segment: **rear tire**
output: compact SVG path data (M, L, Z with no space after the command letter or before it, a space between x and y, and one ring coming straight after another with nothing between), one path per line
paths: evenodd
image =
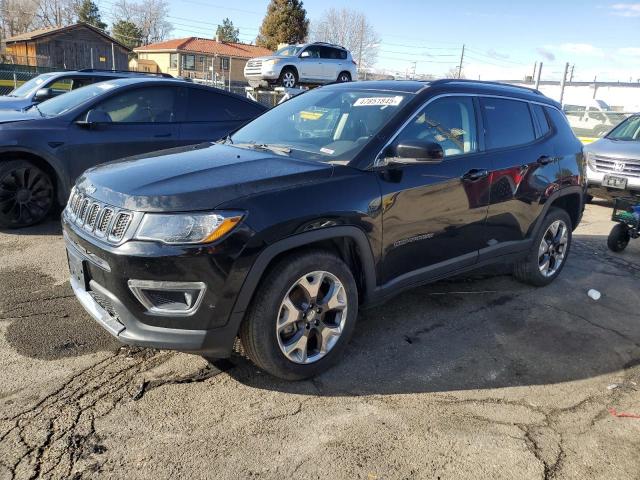
M358 312L358 294L356 284L351 271L343 261L332 253L320 249L288 255L276 263L262 280L240 329L239 335L244 352L255 365L274 376L287 380L301 380L320 374L336 363L342 354L354 330Z
M572 236L572 223L567 211L558 208L552 207L547 214L535 238L532 246L525 259L515 264L513 272L515 278L524 283L535 286L544 286L550 284L560 273L565 264L570 251Z
M22 228L38 223L47 217L54 203L54 190L52 180L48 174L27 160L12 160L0 163L0 228Z
M614 252L620 252L624 250L627 246L630 240L630 236L628 227L623 224L619 223L614 226L609 235L607 240L607 244L609 249Z
M352 80L351 74L348 72L342 72L338 75L337 82L340 83L351 82Z

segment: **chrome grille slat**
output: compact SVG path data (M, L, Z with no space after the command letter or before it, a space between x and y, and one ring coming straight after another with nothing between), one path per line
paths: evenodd
M95 231L98 235L102 236L106 235L107 230L109 226L113 216L113 209L109 208L110 207L105 207L102 211L97 225Z
M82 193L74 191L69 200L65 209L64 214L68 221L83 229L85 233L112 244L119 244L132 237L132 234L140 220L141 214L108 205L94 199Z
M87 211L90 203L90 201L88 197L84 197L81 202L79 209L79 211L77 217L77 221L80 225L84 225L86 218Z
M131 220L131 214L126 212L119 212L117 215L110 232L109 238L117 241L122 239L128 227Z
M100 204L94 202L89 209L87 214L87 218L85 224L85 228L92 230L94 229L97 218L101 208Z
M635 177L640 177L640 159L631 159L617 158L598 155L594 155L593 159L595 163L596 170L605 173L617 174ZM614 165L618 163L624 163L624 168L621 170L616 169Z

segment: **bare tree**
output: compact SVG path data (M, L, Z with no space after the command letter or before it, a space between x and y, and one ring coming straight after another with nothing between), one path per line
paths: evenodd
M459 68L459 67L455 66L457 67L452 67L445 73L445 77L443 78L448 78L457 79L455 78L465 79L466 77L464 73L464 68L460 73Z
M377 60L378 46L381 40L379 36L367 19L365 13L345 8L339 9L331 8L326 10L319 20L312 22L311 31L311 40L316 41L323 41L338 44L350 50L360 70L373 66Z
M36 23L35 13L38 8L38 0L0 0L0 15L2 34L3 39L32 30L39 27Z
M167 39L173 29L173 25L166 19L169 14L169 6L167 0L142 0L136 1L124 0L120 0L114 5L113 12L113 23L120 21L126 21L135 24L142 32L142 36L143 44L147 44L162 41Z
M36 0L37 6L35 13L35 22L38 28L61 27L74 23L77 19L77 15L79 0Z

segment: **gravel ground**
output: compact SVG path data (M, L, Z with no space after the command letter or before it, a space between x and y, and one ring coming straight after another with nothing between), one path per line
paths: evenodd
M600 478L613 479L640 478L640 419L620 415L640 413L640 240L633 242L623 254L612 254L605 249L611 209L603 205L589 205L564 271L554 284L541 290L521 285L499 271L483 272L411 290L382 307L361 313L358 329L341 364L313 381L285 383L266 376L241 357L209 364L200 357L166 351L122 348L81 310L69 288L63 243L57 221L23 231L0 234L0 478L286 478L376 479L415 478ZM591 287L603 292L597 303L586 296Z

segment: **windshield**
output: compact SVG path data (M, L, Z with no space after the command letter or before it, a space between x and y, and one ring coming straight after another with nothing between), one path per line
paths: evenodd
M301 51L303 47L299 46L286 46L276 51L274 55L279 56L295 56Z
M44 83L54 75L52 74L43 74L31 79L9 93L9 96L14 97L25 97L29 96L33 93L40 88L44 88Z
M281 152L285 149L289 149L291 154L303 158L329 162L334 161L347 162L353 159L368 142L399 110L408 101L406 93L401 94L368 90L341 90L321 88L299 95L267 112L236 132L228 141L237 146L253 148L260 147L274 147Z
M615 140L640 141L640 115L633 115L621 123L608 134L606 138Z
M105 92L116 87L116 85L107 81L86 86L43 102L37 106L42 115L47 116L55 116L63 114L81 104L93 98L101 95Z

